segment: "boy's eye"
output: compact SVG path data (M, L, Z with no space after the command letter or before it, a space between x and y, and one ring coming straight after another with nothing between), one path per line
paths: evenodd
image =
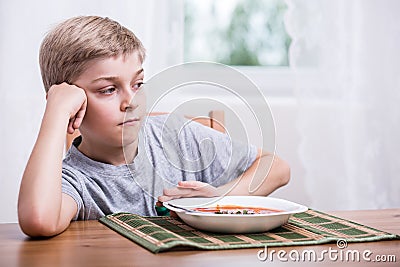
M134 85L134 89L137 90L141 87L142 87L144 83L143 82L139 82Z
M99 91L101 94L108 95L113 94L116 89L113 87L109 87L111 88L107 88Z

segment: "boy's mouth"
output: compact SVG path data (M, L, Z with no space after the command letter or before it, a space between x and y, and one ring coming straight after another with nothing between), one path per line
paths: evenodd
M121 126L126 125L131 125L135 124L140 121L140 118L138 117L133 117L135 118L128 119L123 122L117 125Z

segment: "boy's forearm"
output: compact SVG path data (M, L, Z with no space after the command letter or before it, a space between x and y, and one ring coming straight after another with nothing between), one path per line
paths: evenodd
M57 226L60 213L62 200L61 185L61 175L62 161L65 137L68 123L68 116L60 113L54 112L54 110L49 111L47 106L46 111L43 118L39 134L30 157L27 164L21 183L18 205L18 212L21 228L30 235L35 235L34 230L39 226L45 226L49 233L54 232ZM46 230L41 234L45 234Z
M271 154L264 153L264 154L259 153L254 163L244 172L242 176L218 188L221 195L227 194L230 195L254 195L267 196L278 188L288 183L290 178L290 169L287 163L278 157Z

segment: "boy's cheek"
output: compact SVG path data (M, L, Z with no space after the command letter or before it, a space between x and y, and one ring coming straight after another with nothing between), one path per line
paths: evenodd
M145 110L146 105L147 97L146 99L146 94L142 91L138 91L135 95L133 99L132 98L132 102L135 102L139 107L143 107Z

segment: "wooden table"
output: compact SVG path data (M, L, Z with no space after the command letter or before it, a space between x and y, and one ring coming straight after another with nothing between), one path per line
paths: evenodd
M287 255L295 250L301 254L306 250L313 250L319 255L325 250L334 249L338 250L337 244L328 244L312 246L300 246L267 248L270 250L283 251L287 253L284 257L289 262L282 262L275 256L272 262L270 260L262 261L258 260L257 254L260 249L245 249L210 251L195 250L187 251L173 251L154 254L118 234L96 221L81 221L71 223L70 227L63 233L53 238L41 240L31 240L20 231L18 224L0 224L0 266L10 267L15 266L49 266L53 267L60 266L175 266L242 266L301 265L308 266L335 265L340 266L344 265L371 266L400 266L400 240L360 243L350 243L344 250L361 251L370 250L373 255L366 255L371 259L375 259L376 255L383 255L393 261L395 256L396 262L366 262L362 259L358 262L335 261L330 259L326 253L323 262L311 262L307 260L294 263ZM400 235L400 209L389 209L385 210L353 211L328 212L331 214L358 222L369 226Z

